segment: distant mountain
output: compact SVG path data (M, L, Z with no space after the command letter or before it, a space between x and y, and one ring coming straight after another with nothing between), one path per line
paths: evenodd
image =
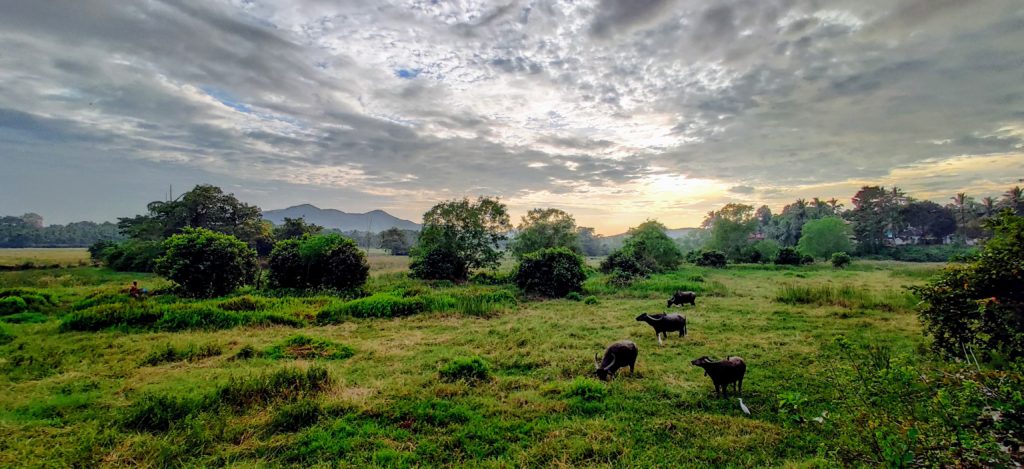
M353 230L379 232L395 227L404 230L420 231L421 225L408 220L400 219L381 210L375 210L365 213L348 213L333 209L321 209L308 203L283 209L263 211L263 218L277 224L282 224L284 218L304 218L306 222L343 231L349 231Z

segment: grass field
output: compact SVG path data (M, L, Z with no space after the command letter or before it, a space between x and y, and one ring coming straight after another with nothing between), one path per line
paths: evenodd
M28 264L49 266L53 265L68 266L87 265L89 261L89 252L84 248L0 248L0 266L16 266Z
M35 319L4 325L9 341L0 348L0 466L262 466L602 466L613 467L878 465L886 462L884 452L859 439L889 427L859 421L865 410L856 403L858 352L880 350L900 364L920 364L926 343L905 286L919 284L941 266L863 262L841 272L822 265L793 268L738 266L720 270L689 267L618 289L594 274L585 285L589 301L519 299L518 303L469 307L457 301L442 309L394 319L348 319L322 326L314 318L320 310L345 302L327 296L275 297L248 290L232 300L182 301L165 294L145 300L150 306L136 306L121 292L133 278L157 293L169 285L152 275L115 273L96 267L0 272L0 288L21 287L52 294L55 305L41 306ZM408 260L374 257L369 293L403 296L492 294L510 287L428 285L401 274ZM664 299L678 287L698 291L697 307L688 307L689 336L669 338L660 348L650 327L633 319L641 312L664 312ZM711 382L689 361L701 356L742 356L749 366L742 396L752 415L744 415L735 397L715 398ZM77 326L67 318L108 304L163 310L162 326ZM610 384L592 380L593 356L618 339L635 340L640 351L635 375L625 371ZM231 320L200 322L166 321L179 310L216 312Z

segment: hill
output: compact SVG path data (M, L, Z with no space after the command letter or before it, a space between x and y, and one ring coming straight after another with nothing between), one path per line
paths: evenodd
M304 218L306 222L344 231L356 230L365 232L369 231L377 233L395 227L404 230L420 231L421 226L411 221L395 217L382 210L375 210L364 213L349 213L333 209L322 209L309 204L303 204L282 209L263 211L263 218L277 224L283 223L283 218Z

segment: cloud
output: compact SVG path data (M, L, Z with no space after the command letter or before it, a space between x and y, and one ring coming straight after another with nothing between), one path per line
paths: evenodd
M1024 13L1014 0L975 1L967 15L961 2L888 1L728 0L711 4L695 0L434 2L424 1L338 2L319 0L248 2L54 0L49 2L9 2L0 18L0 153L7 178L0 187L0 210L65 213L66 193L39 194L22 210L22 195L40 185L38 161L78 168L77 177L101 182L95 205L111 207L104 218L125 215L122 200L146 201L139 185L101 172L120 167L145 172L144 180L206 181L263 188L253 193L268 209L305 201L351 210L395 207L411 219L440 199L488 192L518 203L580 205L595 226L643 212L679 226L696 223L704 212L735 197L786 197L805 187L838 192L848 183L898 175L929 181L928 193L997 184L993 174L949 177L900 170L955 159L1019 152L1024 138L1019 69L1024 59Z

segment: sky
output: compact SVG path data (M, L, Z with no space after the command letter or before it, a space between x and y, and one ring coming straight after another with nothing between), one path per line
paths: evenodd
M997 196L1024 178L1024 3L1019 0L624 0L524 1L129 0L0 0L0 214L40 213L48 223L112 220L144 211L146 203L209 182L267 210L305 203L352 212L381 209L416 222L435 202L467 196L496 195L509 206L514 222L531 207L556 207L574 214L578 223L612 235L654 217L671 227L698 226L705 213L732 201L780 208L798 197L835 197L846 203L862 184L898 185L912 195L946 203L955 192Z

